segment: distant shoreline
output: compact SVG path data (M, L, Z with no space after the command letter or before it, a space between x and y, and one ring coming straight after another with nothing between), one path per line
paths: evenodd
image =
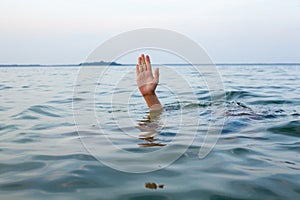
M109 62L101 61L99 62L85 62L77 64L52 64L54 65L48 64L15 64L0 64L0 67L48 67L59 66L65 67L70 66L74 67L75 66L109 66L107 65L114 66L118 66L122 65L122 64L115 62Z
M135 66L135 64L122 64L114 62L106 62L103 61L99 62L84 63L76 64L0 64L0 67L72 67L91 66ZM195 65L207 65L226 66L252 66L259 65L257 66L263 65L267 66L270 65L274 66L275 65L300 65L300 63L215 63L213 64L192 64ZM166 64L153 64L153 66L161 65L172 66L185 66L189 64L180 64L168 63Z

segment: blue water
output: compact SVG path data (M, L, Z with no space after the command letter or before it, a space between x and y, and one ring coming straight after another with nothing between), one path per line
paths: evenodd
M185 70L185 66L177 66L176 70L189 79L191 88L195 93L186 92L186 87L177 81L177 77L161 69L161 82L157 89L157 93L166 110L154 120L147 119L149 114L146 105L136 89L133 66L114 66L95 87L95 90L82 92L82 96L73 97L76 80L80 71L80 67L0 67L0 199L190 199L300 199L300 65L223 65L218 67L226 94L225 108L220 109L222 118L225 122L220 137L211 152L204 159L199 159L198 154L211 119L212 100L209 92L197 73ZM154 152L170 145L177 135L180 139L178 146L183 145L196 133L193 142L181 156L168 166L146 173L131 173L112 168L98 159L97 155L90 152L89 145L99 145L103 150L104 158L121 161L128 166L127 158L96 138L102 131L109 136L113 144L130 152L146 153ZM93 110L98 123L86 120L79 122L74 120L74 105L83 105L79 108L82 119L88 119L92 116L85 116L86 111ZM200 119L198 126L183 125L182 131L178 126L183 119L189 122L196 119ZM85 144L84 138L94 139L93 144ZM174 155L179 148L175 147L166 155ZM122 94L130 92L130 99L122 99ZM91 97L95 100L93 105L88 104L86 99ZM165 160L158 155L152 162ZM124 85L120 80L126 80L130 85ZM76 131L81 122L80 133Z

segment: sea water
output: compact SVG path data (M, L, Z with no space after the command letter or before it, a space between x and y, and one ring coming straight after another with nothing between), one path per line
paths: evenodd
M186 66L161 66L161 81L157 89L157 95L165 108L163 112L152 119L143 99L136 88L134 66L111 66L105 74L94 82L84 81L77 79L82 69L76 66L20 67L0 67L0 199L197 199L300 199L300 65L220 65L216 67L223 85L225 100L219 114L223 123L215 145L211 145L212 150L203 158L199 158L199 151L203 147L208 128L214 122L212 118L213 99L202 74L191 70ZM130 167L131 153L147 156L151 151L155 157L152 163L140 163L137 159ZM80 91L79 95L74 95L76 88L84 84L93 84L93 90ZM166 165L156 169L155 166L171 157L177 158ZM161 157L158 151L167 147L173 147L168 149L167 157ZM103 142L99 135L107 135L112 145ZM139 172L135 165L150 167L144 172ZM109 164L119 159L119 167ZM117 153L116 148L121 149L129 153ZM175 138L179 138L176 145L171 146ZM87 103L87 98L93 98L92 104ZM184 86L180 78L189 82ZM177 73L171 73L173 67ZM91 72L96 67L90 67ZM173 156L180 153L178 158ZM131 169L137 170L135 174Z

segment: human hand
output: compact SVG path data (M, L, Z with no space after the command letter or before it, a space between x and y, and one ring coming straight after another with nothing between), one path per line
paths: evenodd
M138 63L136 66L136 80L138 87L140 91L143 96L151 95L155 95L155 90L158 84L159 80L159 70L157 67L155 70L154 77L152 73L152 68L150 58L147 54L146 57L142 54L138 59Z

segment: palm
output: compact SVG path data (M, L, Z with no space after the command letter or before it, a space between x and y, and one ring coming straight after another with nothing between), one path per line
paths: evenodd
M151 71L144 71L140 73L139 73L136 78L137 84L140 91L142 95L149 95L154 94L154 92L156 88L158 83L156 81L153 76Z
M159 78L159 72L157 68L155 71L155 77L154 75L153 77L151 64L149 56L146 56L146 60L143 54L142 56L140 56L138 60L138 64L136 66L136 80L138 87L140 91L143 96L147 95L151 95L155 94L155 90L158 84Z

